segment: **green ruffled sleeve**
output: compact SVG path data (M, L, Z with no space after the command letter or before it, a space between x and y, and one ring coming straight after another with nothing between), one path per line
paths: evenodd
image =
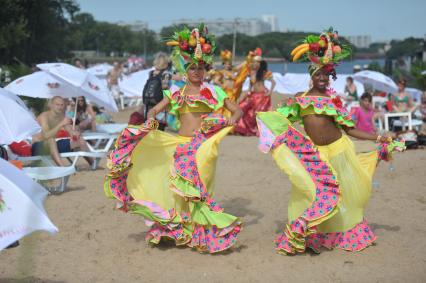
M228 99L228 96L226 92L220 87L218 86L214 86L214 90L216 94L217 103L214 108L214 112L215 111L223 107L224 106L224 102L227 97Z
M298 104L294 103L292 104L283 106L277 109L276 111L281 114L290 121L292 122L296 122L300 120L301 120L300 113L300 107Z
M177 111L179 107L177 102L172 98L172 95L170 90L163 90L163 95L169 99L169 104L170 102L169 109L169 113L173 115L178 115L178 111Z

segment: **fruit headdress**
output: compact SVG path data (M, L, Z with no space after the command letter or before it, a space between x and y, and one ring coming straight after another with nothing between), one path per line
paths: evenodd
M308 60L312 63L309 67L309 72L311 76L320 69L323 68L336 80L335 66L342 60L351 54L349 46L342 44L339 40L337 31L333 31L331 27L326 31L325 31L318 36L316 35L309 35L304 39L302 44L298 45L291 53L293 57L293 62L300 60Z
M200 64L198 63L211 64L213 61L213 54L216 48L214 36L208 33L208 30L202 22L198 27L191 30L187 27L185 27L181 30L176 30L170 38L165 39L167 46L173 46L172 59L177 70L184 73L191 64Z
M249 61L255 60L256 61L261 61L262 59L262 49L258 47L255 50L251 51L249 51L248 57Z
M232 62L232 52L230 50L226 49L220 52L220 56L223 63L228 62Z

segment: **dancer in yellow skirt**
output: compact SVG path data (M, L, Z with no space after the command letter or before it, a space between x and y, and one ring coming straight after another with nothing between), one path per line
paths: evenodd
M288 223L281 234L275 240L277 252L288 254L303 252L308 247L319 253L321 246L329 248L339 248L350 251L359 251L371 245L376 239L364 217L364 210L371 194L372 177L379 159L389 159L391 151L404 149L403 142L392 141L391 136L378 136L355 129L350 115L343 107L343 102L328 89L329 76L336 77L334 65L350 54L349 50L339 42L337 33L330 29L319 36L311 35L306 38L303 44L295 48L292 53L294 61L303 56L311 61L310 72L313 86L310 90L291 99L275 112L259 112L257 118L260 135L260 149L264 152L270 151L279 168L287 174L293 186L288 206ZM380 144L377 151L356 155L353 143L341 130L350 136L361 139L376 141ZM307 135L305 135L294 126L299 121Z
M174 46L173 57L176 67L186 73L188 83L182 88L174 87L164 92L165 98L149 111L147 124L140 126L130 126L123 131L117 141L115 150L111 154L108 164L110 171L106 178L105 189L107 196L119 200L121 209L144 217L149 228L146 237L148 242L158 244L163 237L174 240L177 245L187 245L203 252L215 253L230 248L235 244L241 228L241 222L237 217L224 213L222 208L213 198L215 169L219 143L227 134L242 114L241 110L227 98L226 93L220 88L203 82L206 64L211 64L215 45L213 36L209 35L203 25L191 31L187 28L176 32L166 44ZM181 125L177 136L156 130L158 124L154 119L155 115L167 107L172 114L178 115ZM233 114L229 119L212 113L224 107Z

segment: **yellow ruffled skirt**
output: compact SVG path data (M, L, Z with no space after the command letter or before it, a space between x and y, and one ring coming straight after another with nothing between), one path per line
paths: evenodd
M237 217L224 213L222 207L213 199L216 164L219 143L230 131L231 127L222 128L212 132L206 133L199 131L192 137L175 136L165 132L135 127L129 127L121 135L113 152L110 157L109 166L111 170L105 181L105 191L108 196L119 200L122 209L144 217L146 223L150 228L146 235L147 242L158 244L162 238L174 239L177 245L186 245L210 253L219 252L229 248L235 244L242 224Z
M294 128L290 122L279 113L275 112L264 112L258 114L257 120L260 133L260 150L264 152L271 152L274 159L280 169L287 174L292 184L292 189L288 207L288 222L282 234L278 235L275 241L277 252L291 254L304 251L308 247L319 253L321 245L328 248L339 248L351 251L359 251L371 245L376 238L364 218L364 210L371 195L372 185L372 177L379 160L389 158L389 153L397 147L404 148L403 143L388 144L380 145L377 151L357 155L352 141L344 135L336 141L326 146L316 146L310 139Z

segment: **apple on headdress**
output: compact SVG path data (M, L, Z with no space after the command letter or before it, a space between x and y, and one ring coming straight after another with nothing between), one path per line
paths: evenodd
M208 54L210 53L212 48L210 44L204 43L206 44L202 44L202 51L204 54Z
M315 43L310 43L309 46L309 50L314 53L316 53L320 50L320 46L318 42L313 42Z
M188 42L184 40L184 41L179 42L179 46L181 50L185 51L188 50Z
M342 52L342 50L340 46L338 45L334 45L332 49L333 53L338 54Z

